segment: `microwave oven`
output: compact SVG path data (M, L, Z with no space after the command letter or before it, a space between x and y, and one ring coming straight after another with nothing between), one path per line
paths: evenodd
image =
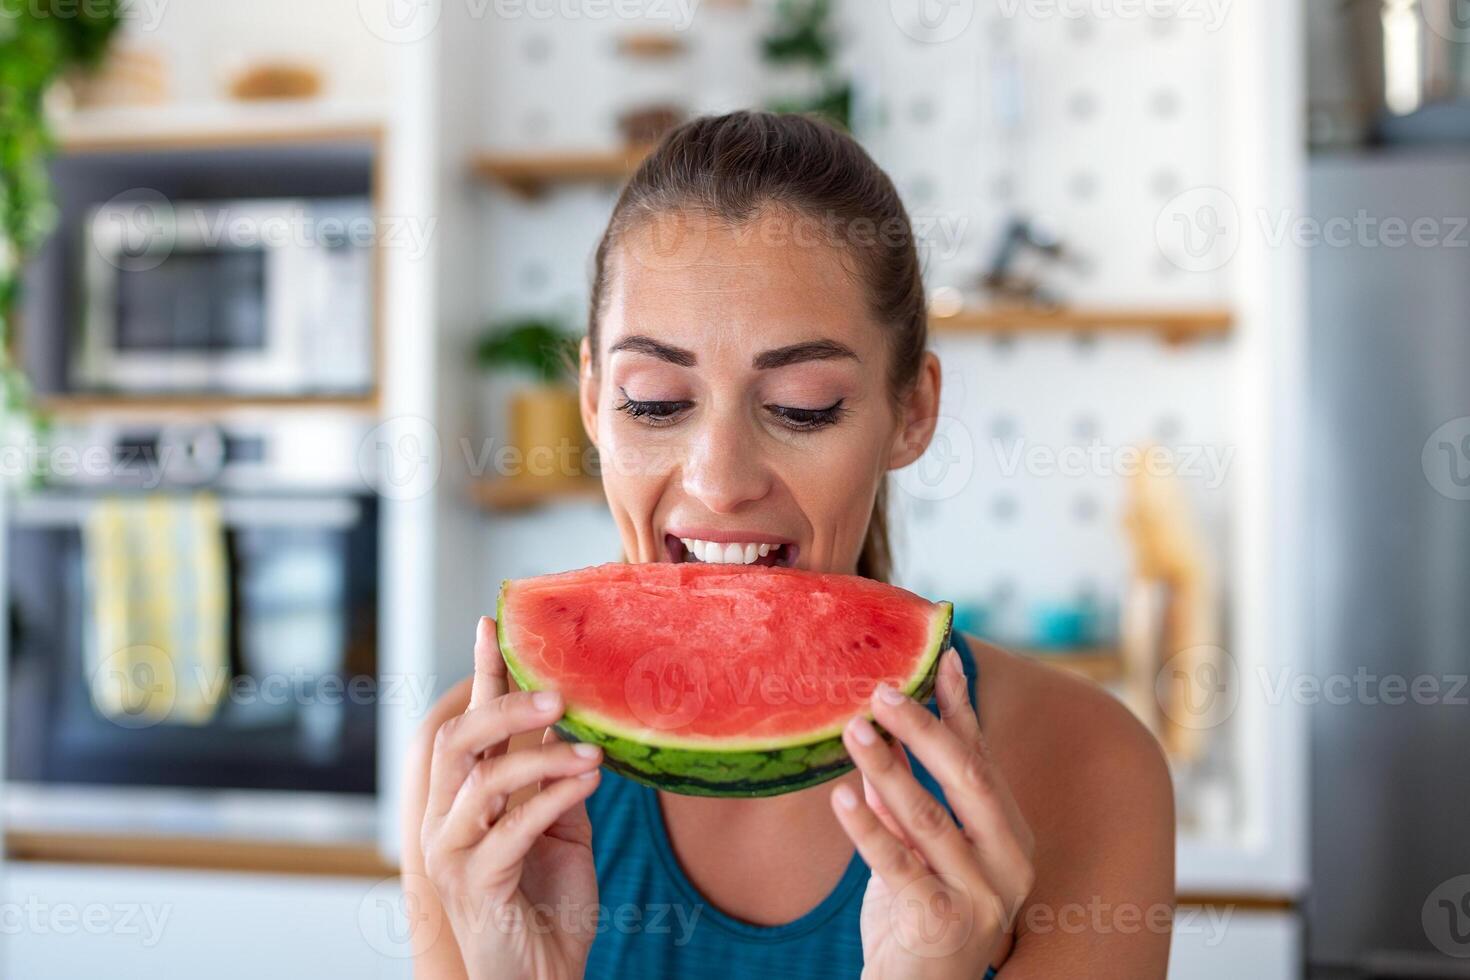
M68 357L70 387L78 392L263 395L366 394L372 389L374 368L373 289L375 222L367 197L177 201L114 200L92 210L84 232L81 328Z

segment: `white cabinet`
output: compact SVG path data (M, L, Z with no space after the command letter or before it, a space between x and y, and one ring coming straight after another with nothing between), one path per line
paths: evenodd
M213 873L43 864L8 863L0 880L0 977L34 980L106 977L110 980L155 980L160 977L229 980L350 977L366 980L409 980L411 972L399 938L402 934L401 900L395 883L381 884L370 879Z
M1299 980L1302 976L1302 936L1300 919L1291 912L1245 912L1223 907L1178 909L1171 951L1169 977L1173 980L1235 980L1247 976L1254 980Z

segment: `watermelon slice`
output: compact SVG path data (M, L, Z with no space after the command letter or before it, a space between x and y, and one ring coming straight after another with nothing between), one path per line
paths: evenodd
M499 645L509 672L523 689L561 691L567 710L557 729L563 738L602 745L606 765L639 782L681 794L715 796L768 796L816 785L852 768L840 732L853 715L868 714L869 696L883 680L921 700L929 697L939 656L948 646L953 608L868 579L773 567L651 563L613 564L502 584L498 606Z

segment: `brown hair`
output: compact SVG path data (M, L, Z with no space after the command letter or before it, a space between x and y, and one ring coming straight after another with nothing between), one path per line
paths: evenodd
M864 287L874 319L890 328L890 392L896 403L910 390L918 375L927 341L926 306L911 221L891 180L852 137L825 123L802 115L743 111L694 119L668 132L623 188L596 253L588 333L593 365L597 358L598 324L605 298L609 256L625 230L654 215L692 210L737 226L773 207L823 224L833 244L845 248L856 261L855 274ZM858 566L858 574L885 582L891 574L891 550L886 522L886 479L880 483Z

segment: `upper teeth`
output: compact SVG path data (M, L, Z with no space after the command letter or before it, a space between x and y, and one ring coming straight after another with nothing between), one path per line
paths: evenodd
M681 538L682 542L686 548L697 560L707 563L730 564L750 564L756 562L757 558L766 556L780 545L731 542L727 543Z

